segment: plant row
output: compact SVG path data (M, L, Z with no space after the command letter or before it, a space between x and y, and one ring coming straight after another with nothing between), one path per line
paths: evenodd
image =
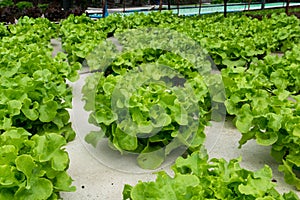
M299 132L300 128L300 110L299 106L300 100L300 64L298 56L300 49L300 45L296 45L292 50L288 51L281 57L277 55L268 55L262 60L252 64L247 68L228 66L226 69L222 70L224 83L227 87L226 93L228 97L225 103L228 113L236 116L234 122L239 131L243 134L239 144L242 145L251 139L256 139L257 143L261 145L268 146L272 145L271 155L279 162L282 163L278 169L284 173L286 182L290 184L295 185L298 190L300 189L300 180L298 176L300 164L299 162L300 136Z
M284 13L272 16L271 18L264 17L262 20L252 19L245 16L234 15L226 19L222 15L185 17L176 17L169 12L157 13L153 12L146 15L142 13L136 13L132 15L124 17L120 15L113 15L97 21L94 21L84 16L77 17L71 16L66 20L62 22L62 34L64 49L72 56L74 60L84 59L87 54L103 39L114 35L114 33L121 32L125 30L144 27L155 27L172 29L185 34L201 44L203 48L208 51L219 69L228 65L247 66L254 59L261 59L268 54L272 52L283 52L292 48L293 44L299 43L299 20L294 16L287 17Z
M75 133L71 127L69 114L67 109L71 108L72 92L65 79L73 81L77 79L77 72L76 65L70 67L65 54L59 53L52 58L52 47L49 39L57 37L58 26L43 18L35 19L24 17L16 25L0 26L0 36L1 40L0 49L0 79L1 83L0 90L1 97L0 110L0 199L59 199L59 191L74 191L75 187L71 186L72 180L66 172L69 165L69 158L64 146L75 138Z
M295 193L291 192L280 195L275 189L276 184L272 182L272 170L267 166L254 172L242 168L239 164L241 160L240 158L227 161L223 159L209 159L205 151L201 150L201 152L194 152L186 158L179 157L176 161L172 168L174 175L173 177L163 171L157 173L156 181L146 182L139 181L135 186L125 185L123 192L123 200L140 200L159 199L163 200L174 199L186 200L223 199L229 200L231 199L268 200L294 200L299 199Z

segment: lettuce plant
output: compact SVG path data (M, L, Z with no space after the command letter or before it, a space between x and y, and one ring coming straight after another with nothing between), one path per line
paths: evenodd
M69 165L69 158L67 153L63 148L67 142L73 140L75 136L75 132L71 129L70 117L67 109L71 108L71 102L72 96L71 89L65 79L72 81L76 80L77 76L78 65L68 65L66 54L60 53L54 58L52 56L52 48L50 44L50 39L56 36L57 25L51 23L46 19L35 19L24 17L15 25L9 25L1 36L0 53L0 79L1 83L0 90L1 97L0 106L0 199L59 199L59 192L64 191L74 191L75 187L71 186L72 180L69 176L66 171Z
M300 122L299 111L299 95L300 81L299 61L298 57L299 51L299 46L295 46L292 51L288 51L283 57L273 56L266 56L264 60L251 65L247 70L241 67L237 68L230 67L222 70L223 78L225 84L228 97L225 103L228 113L235 116L234 122L239 131L243 134L240 143L242 145L251 139L256 139L258 144L266 146L272 145L272 149L271 154L278 162L282 163L279 169L284 172L285 180L289 183L296 186L298 190L300 187L300 180L297 174L300 166L299 161L299 126Z
M72 180L66 172L69 162L68 153L61 148L66 144L65 138L55 133L51 133L43 135L33 135L22 128L11 128L0 135L0 184L0 199L59 199L59 191L74 191L75 187L71 186Z
M211 101L216 100L221 91L215 89L219 76L209 74L211 63L206 59L205 54L201 54L202 49L197 49L198 45L174 32L161 29L140 29L115 35L123 45L123 50L119 55L113 47L109 48L109 42L101 44L87 59L87 64L90 64L90 68L98 71L87 78L86 84L83 88L83 98L86 102L85 109L91 112L89 121L102 129L98 132L93 131L86 136L86 141L96 146L99 140L104 136L108 138L112 147L122 152L138 153L137 161L142 168L151 169L159 167L167 155L176 148L181 147L194 151L201 146L205 137L203 130L213 112ZM162 36L151 42L152 34ZM148 37L142 34L148 30ZM193 55L194 51L198 54Z
M227 162L223 159L216 159L216 158L209 160L207 155L203 152L197 152L197 151L185 158L179 157L176 161L172 168L174 175L170 176L165 172L158 172L156 180L149 182L138 182L135 186L127 185L124 186L123 195L123 200L141 200L160 199L164 200L173 199L187 200L206 199L262 199L295 200L299 199L295 193L291 192L282 195L277 192L275 188L276 184L272 182L272 171L268 166L253 172L240 167L239 163L242 159L234 159Z

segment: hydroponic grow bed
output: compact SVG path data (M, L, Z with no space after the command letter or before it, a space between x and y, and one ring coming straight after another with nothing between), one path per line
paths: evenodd
M298 68L300 47L293 44L299 42L299 20L295 17L288 17L283 14L260 20L252 20L244 16L232 16L228 18L221 16L213 16L209 18L182 18L166 13L154 13L147 15L137 15L126 17L114 16L96 22L85 16L76 17L72 16L58 26L44 19L21 19L17 25L1 26L2 42L1 67L2 93L3 97L1 147L6 151L1 151L1 173L9 174L1 177L1 195L8 199L31 197L57 198L61 191L75 191L67 172L69 159L62 147L68 143L67 148L70 154L70 167L69 172L77 188L76 193L62 193L64 199L122 199L123 184L135 184L139 180L154 180L153 170L140 170L132 159L124 159L113 153L105 144L93 149L84 141L85 133L92 129L86 124L88 116L83 110L80 96L84 78L89 73L81 71L80 79L74 83L66 83L66 77L75 81L80 66L79 62L86 64L83 60L94 61L95 73L100 71L99 64L109 64L114 62L107 74L100 74L107 85L98 84L99 79L85 89L84 95L92 97L92 103L109 103L120 108L128 106L115 92L118 101L94 101L93 96L95 90L100 85L104 92L111 92L112 84L108 81L115 80L121 74L128 76L115 82L125 85L121 94L131 97L126 90L132 85L144 89L143 81L151 80L155 83L161 83L160 78L167 82L160 85L162 89L158 90L166 103L171 95L175 103L167 103L168 113L173 115L170 121L165 113L163 120L150 121L160 128L174 119L175 123L163 130L174 138L182 135L171 132L179 127L189 128L188 118L199 123L212 118L215 108L211 102L223 102L224 98L218 90L208 90L199 74L201 70L207 71L207 64L216 63L222 70L223 81L227 84L228 96L226 102L228 113L236 117L233 121L229 117L224 125L207 127L205 131L207 135L206 146L211 157L235 158L242 154L244 160L242 166L253 170L268 164L272 166L274 175L272 181L269 167L257 173L242 170L247 176L235 173L234 181L242 179L238 194L249 195L245 188L251 191L250 196L257 195L256 190L261 191L257 186L252 187L251 180L266 184L273 194L273 182L277 182L279 191L287 191L294 188L284 184L282 174L278 173L276 164L268 153L272 147L273 156L283 162L281 167L289 178L293 178L295 182L289 183L298 186L299 180L295 176L298 170L299 120L299 92L300 84ZM114 35L123 45L90 55L95 57L86 57L91 50L101 50L107 35ZM57 30L62 38L64 49L68 54L59 54L53 59L50 39L58 37ZM192 115L182 114L182 109L174 109L178 104L183 105L182 99L189 99L187 108L200 108L205 112L199 113L193 111ZM201 53L193 48L200 42L214 59L214 62L202 62ZM161 63L167 63L186 75L190 82L184 80ZM254 138L260 147L251 140L239 151L237 147L241 134L232 126L233 122L243 134L241 145ZM194 144L181 137L188 147L196 146L196 151L203 140L202 128L200 136ZM134 71L123 73L136 60L156 61L137 65ZM161 27L157 29L137 29L125 32L129 28L150 24ZM68 111L72 103L73 109L69 110L77 138L72 142L74 133L70 126ZM118 52L124 44L135 47L128 52ZM269 53L279 50L285 52L280 58ZM136 104L140 106L147 104L160 109L152 99L144 104ZM169 172L168 168L171 163L167 160L166 164L154 171L163 169ZM140 76L130 83L127 78L136 78L142 71L150 77ZM216 70L206 74L209 78L219 76ZM214 85L223 85L216 79L207 79ZM150 119L160 119L152 111ZM190 37L182 36L173 33L183 32ZM100 116L97 120L102 123L103 113L99 112ZM144 131L137 133L153 133L145 129L138 129ZM193 84L194 93L187 89ZM195 176L191 174L184 177L195 179ZM150 142L141 147L147 150ZM120 84L116 86L116 91L120 92ZM175 91L181 99L174 98ZM147 82L146 89L153 87ZM237 194L230 191L224 195ZM200 60L201 65L192 65ZM138 119L143 119L144 115L138 115ZM220 173L229 172L222 168ZM203 195L196 190L195 195ZM207 171L214 173L211 167ZM296 172L286 170L294 168ZM167 84L172 89L165 89ZM180 86L184 92L177 90ZM106 106L109 110L114 106ZM196 92L198 98L193 98ZM191 36L195 41L190 42ZM73 94L69 85L73 87ZM140 150L135 147L134 152ZM196 153L192 155L206 155ZM195 185L201 186L198 181ZM178 23L174 25L175 19ZM196 102L195 106L190 105Z

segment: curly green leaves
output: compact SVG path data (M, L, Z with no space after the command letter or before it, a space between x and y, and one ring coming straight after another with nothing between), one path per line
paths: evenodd
M19 199L40 199L57 198L59 195L58 191L74 191L75 187L71 186L72 180L67 174L65 170L68 168L69 162L68 153L61 148L66 144L66 140L61 136L55 133L51 133L41 136L35 135L30 138L31 134L22 128L13 128L0 135L1 152L0 153L0 198Z
M154 28L130 30L118 34L113 38L101 43L87 58L86 63L93 74L86 79L86 83L83 88L83 98L86 102L85 109L92 111L89 118L89 122L101 127L102 131L94 131L85 136L86 140L95 146L104 136L108 137L109 143L122 153L136 154L139 165L146 169L154 169L161 165L167 156L179 147L192 150L198 149L203 143L205 137L203 130L208 120L223 121L225 116L224 101L225 96L221 77L212 68L212 62L197 43L183 35L171 30Z
M194 152L186 158L178 158L172 168L174 172L173 178L164 172L158 172L156 180L151 182L143 182L141 181L134 186L125 185L123 192L123 199L130 200L171 199L191 200L202 199L262 199L279 199L283 200L286 199L295 200L299 199L296 194L292 192L281 195L275 188L276 184L271 181L272 177L272 172L271 168L267 166L254 172L241 168L239 164L242 159L233 159L228 162L223 159L216 159L216 158L209 160L207 155L203 152Z

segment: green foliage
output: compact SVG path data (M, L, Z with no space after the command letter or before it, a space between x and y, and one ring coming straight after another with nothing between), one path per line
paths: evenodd
M156 180L152 182L138 182L135 186L125 185L123 192L123 200L141 200L160 199L164 200L173 199L187 200L200 199L278 199L284 199L295 200L299 199L296 194L291 192L283 195L280 195L275 189L275 183L271 182L272 176L272 170L267 166L259 170L254 172L241 168L239 164L240 159L233 159L228 162L223 159L214 159L208 160L208 156L205 156L205 152L195 152L186 158L179 157L172 167L174 173L174 177L169 176L166 172L158 172Z
M71 102L72 96L71 89L65 80L67 79L75 81L77 77L77 68L73 68L68 64L66 54L60 53L53 59L50 39L56 37L57 26L44 18L33 19L26 17L19 19L17 24L9 26L2 31L0 49L0 82L1 80L0 93L1 97L0 106L0 199L59 199L59 192L64 191L73 191L76 189L71 186L72 180L66 172L69 165L69 160L67 152L62 149L68 141L74 140L75 132L71 129L70 118L67 109L71 108Z
M203 16L200 19L198 16L192 17L178 17L169 12L152 12L147 15L143 13L137 13L124 17L120 15L111 15L106 18L96 21L96 22L85 16L76 17L71 16L62 23L61 35L63 39L64 48L69 54L70 60L73 60L82 62L84 57L102 40L108 36L112 36L116 32L121 32L124 30L145 27L156 27L173 29L186 34L201 44L201 46L207 50L219 68L225 67L229 65L242 66L247 66L256 58L260 59L271 52L278 51L285 51L291 49L293 44L299 43L299 20L294 16L287 17L284 13L273 15L269 18L264 18L260 21L256 19L251 19L245 16L235 15L225 18L221 15L215 15L207 17ZM89 34L84 33L89 32Z
M103 19L97 21L93 21L92 19L85 15L78 16L70 15L66 20L62 21L60 31L60 36L62 39L63 44L63 48L68 54L68 58L70 63L77 62L82 62L87 55L98 45L106 38L113 35L116 32L139 27L140 28L146 26L156 26L164 21L168 23L173 23L176 18L174 19L170 13L163 13L160 15L150 13L148 16L142 13L136 13L131 16L124 17L120 15L109 16Z
M0 38L5 37L3 36L8 36L9 34L9 32L6 26L2 23L0 23Z
M72 96L71 89L66 83L65 79L76 80L77 76L76 68L72 69L68 63L66 55L61 53L52 59L52 48L50 45L50 38L55 36L56 27L46 19L39 18L35 20L25 17L20 19L18 24L9 26L9 30L11 33L11 37L3 37L0 47L2 54L0 55L1 59L0 66L1 76L0 78L2 83L0 89L0 93L2 96L0 112L0 126L1 130L6 130L12 127L23 127L32 133L53 132L58 132L65 135L70 140L74 139L74 133L70 126L69 119L69 115L66 109L71 107L71 100Z
M33 7L33 4L31 2L25 1L21 1L17 3L16 2L16 6L21 10L25 10L24 9Z
M48 8L49 4L38 4L38 6L41 10L42 8L42 10L44 13L47 8Z
M201 64L195 65L186 63L187 61L177 55L158 48L156 51L153 47L159 44L150 44L146 37L139 38L145 30L141 30L141 33L135 31L115 36L125 43L123 43L125 51L120 55L115 55L114 48L105 52L107 60L102 56L102 51L108 43L101 44L94 53L88 56L87 61L92 70L97 69L102 72L89 76L83 89L83 98L86 102L85 109L91 112L89 121L97 126L100 126L103 132L92 132L86 136L86 141L96 146L98 141L104 136L108 137L113 147L122 153L128 151L140 154L137 159L139 166L148 169L153 169L159 167L169 153L174 149L181 146L192 149L198 149L204 140L204 126L207 122L206 115L211 112L209 95L208 90L201 75L195 71L197 66L206 66ZM158 43L168 49L166 41L158 39ZM145 48L134 50L134 44L140 44ZM173 47L180 52L180 45L175 43ZM198 61L205 63L201 57L197 57ZM133 34L135 38L127 43ZM148 38L153 37L149 31ZM161 34L165 37L168 33ZM186 43L179 39L180 43ZM104 67L100 70L98 66Z
M246 67L257 59L261 59L271 52L281 51L285 51L292 48L293 45L299 43L299 25L300 21L295 17L288 17L284 14L280 15L274 15L269 19L265 18L260 21L242 16L234 15L224 19L219 16L215 16L198 20L186 20L185 24L177 28L177 30L185 32L202 45L209 52L218 68L223 68L227 66Z
M67 169L69 162L68 153L61 148L66 144L66 140L61 136L55 133L51 133L41 136L37 135L33 135L22 128L11 128L0 135L1 156L0 157L0 172L1 176L0 181L0 199L57 199L59 196L59 191L73 191L76 189L70 185L72 181L65 171Z
M62 39L63 44L63 48L68 54L68 61L72 64L78 62L82 62L87 55L94 49L99 42L106 38L106 34L102 31L100 27L95 26L95 21L84 15L78 16L70 15L67 19L62 21L61 26L59 30L59 34Z
M55 38L57 37L57 33L59 26L56 24L49 21L48 19L44 18L38 18L36 19L25 16L19 19L18 18L18 23L13 25L9 25L8 28L12 35L14 36L21 37L20 42L30 43L34 43L41 42L45 45L47 45L43 43L48 42L47 46L48 45L51 38ZM44 36L42 37L36 37L38 36Z
M300 72L299 69L300 62L298 57L300 45L294 47L291 51L287 51L284 56L280 58L274 55L266 56L264 60L251 64L248 69L230 67L222 70L223 78L226 88L227 96L226 105L228 113L235 116L235 125L241 131L242 135L240 143L242 145L251 139L256 139L257 143L266 146L272 145L272 154L277 161L282 162L279 170L285 172L285 178L287 182L294 185L299 189L300 180L295 173L299 168L299 151L300 145L299 141L298 126L300 122L299 109Z
M4 7L11 6L14 4L12 0L1 0L0 3L0 7Z

